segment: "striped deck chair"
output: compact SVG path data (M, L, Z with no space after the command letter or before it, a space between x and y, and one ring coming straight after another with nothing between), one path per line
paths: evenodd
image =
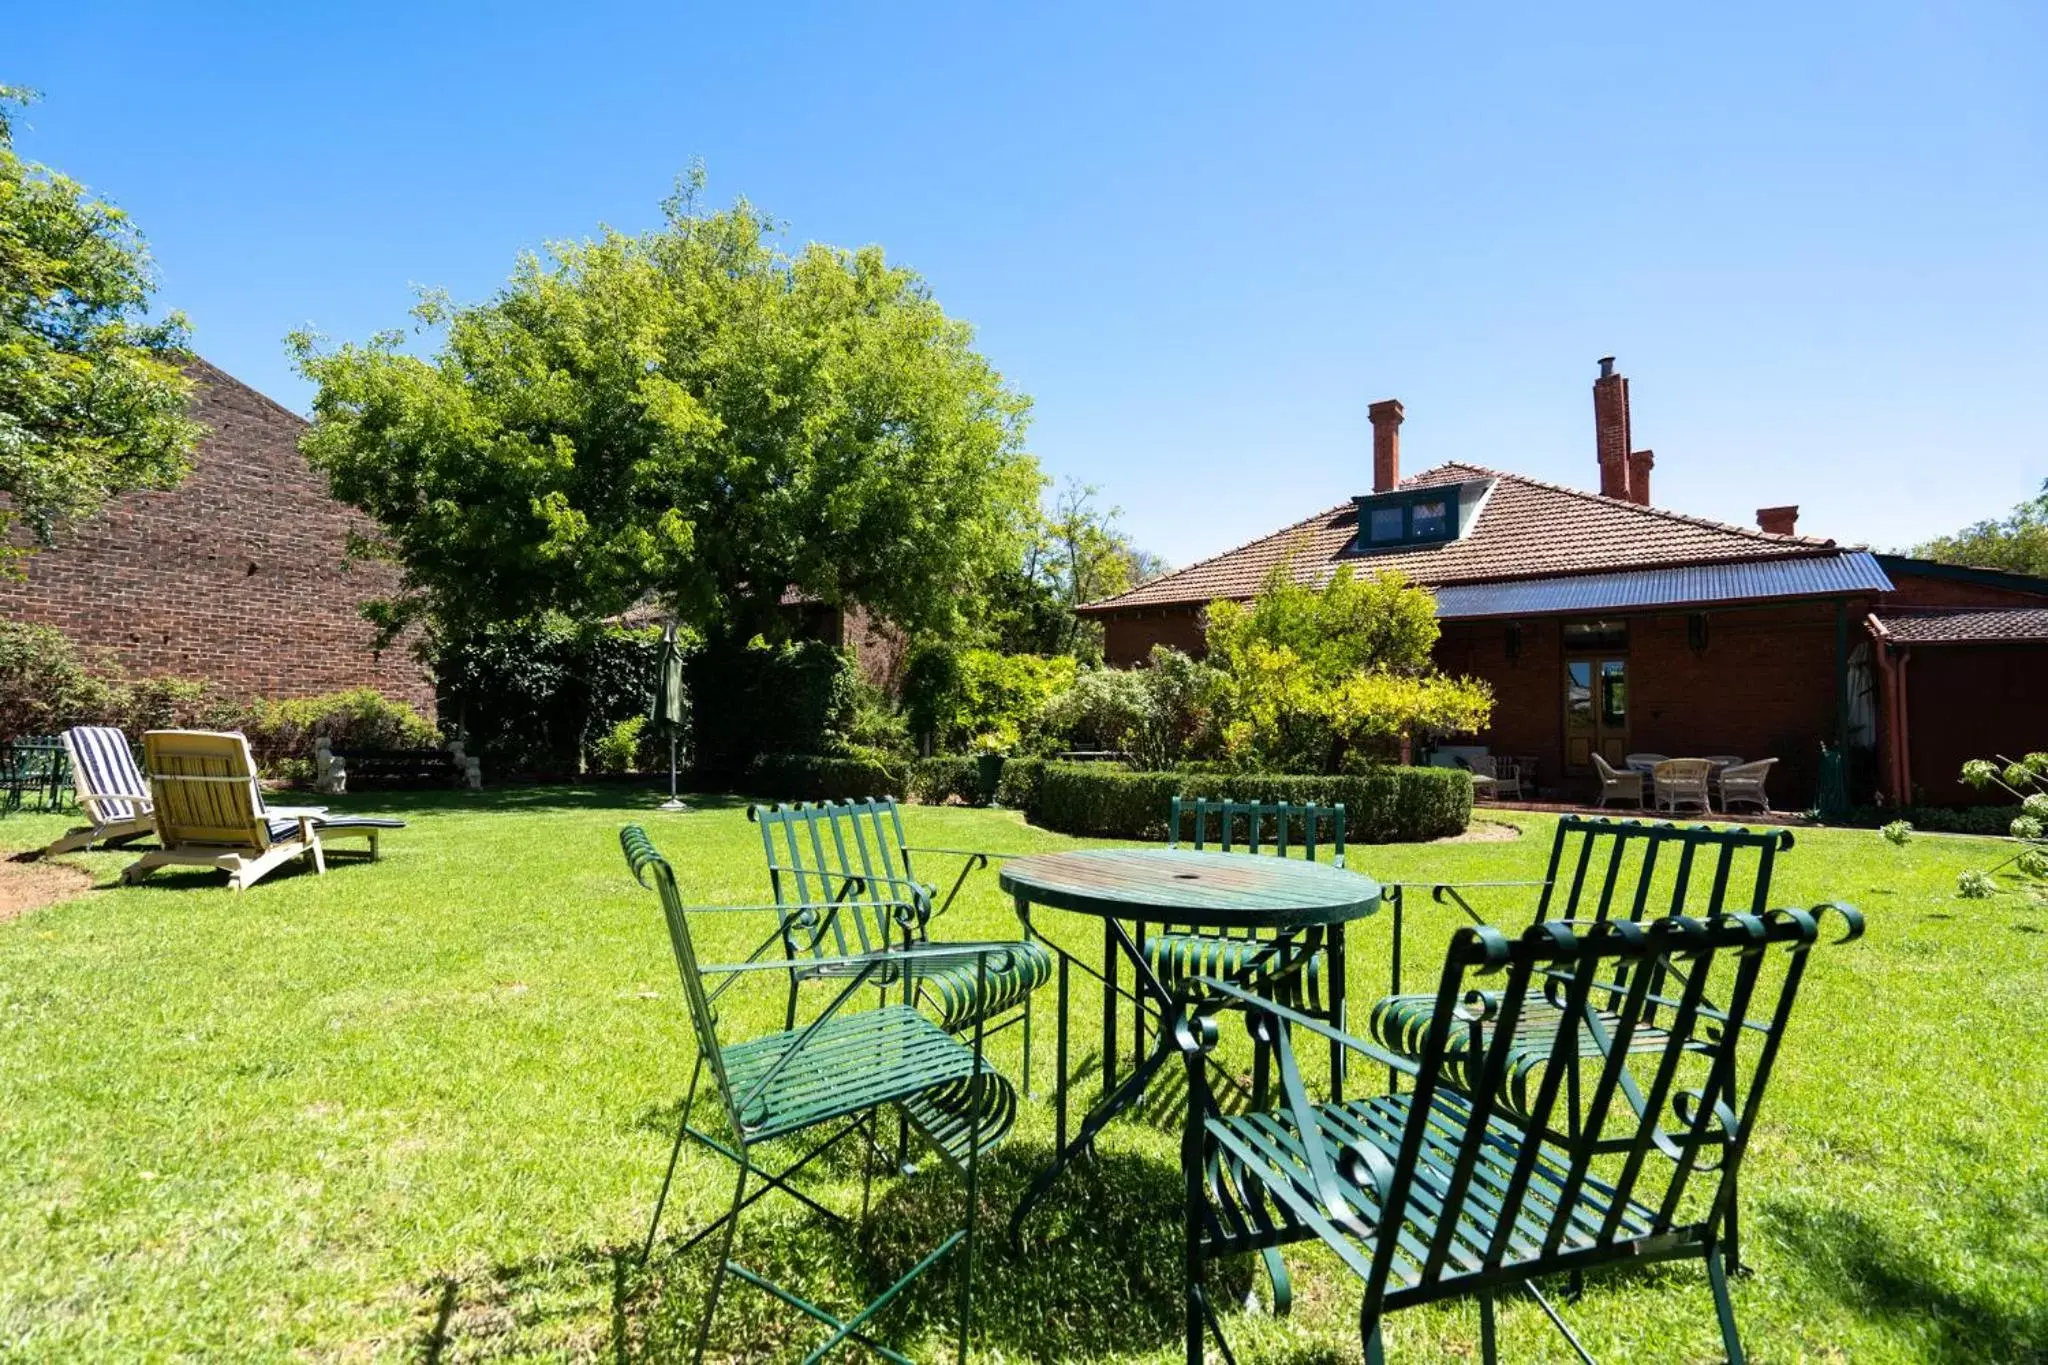
M364 838L374 859L381 830L404 827L402 821L369 817L327 815L321 808L266 808L245 736L232 732L160 730L144 734L144 749L161 849L146 853L121 873L124 883L137 883L160 867L175 865L210 867L227 871L232 888L242 891L285 862L298 857L309 857L318 873L325 874L325 841L341 838Z
M63 733L62 742L70 757L73 780L80 808L89 823L72 828L46 848L46 857L89 848L96 842L110 847L155 832L151 795L123 732L115 727L77 726Z

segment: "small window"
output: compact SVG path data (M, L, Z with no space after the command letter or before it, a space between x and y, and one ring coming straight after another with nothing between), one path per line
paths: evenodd
M1603 660L1601 664L1601 724L1611 729L1625 725L1627 716L1627 687L1625 662L1618 660Z
M1430 545L1458 539L1460 528L1460 508L1458 497L1446 491L1435 490L1395 492L1355 498L1359 520L1355 549L1387 549L1410 545Z
M1406 539L1405 506L1391 506L1371 509L1369 524L1369 541L1374 544L1392 544Z
M1568 622L1563 626L1563 641L1565 648L1573 650L1599 649L1603 650L1626 649L1628 644L1628 624L1626 620L1592 620Z

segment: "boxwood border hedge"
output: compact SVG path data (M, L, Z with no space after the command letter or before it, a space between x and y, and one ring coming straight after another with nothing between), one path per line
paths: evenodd
M1062 833L1091 837L1164 840L1171 798L1177 796L1345 805L1347 841L1355 843L1411 842L1455 835L1468 828L1474 793L1469 773L1461 770L1388 765L1355 775L1226 774L1128 771L1106 765L1047 763L1026 806L1029 822Z
M1004 807L1023 810L1031 823L1056 832L1085 837L1164 840L1171 798L1178 796L1346 805L1347 841L1360 844L1419 841L1462 833L1471 821L1473 790L1469 773L1460 770L1389 765L1354 775L1319 776L1274 774L1139 772L1108 764L1065 763L1015 757L1006 763L997 799ZM913 761L865 757L770 753L758 755L748 767L746 787L751 794L779 800L837 800L890 796L939 805L950 798L978 800L978 780L973 757L938 757Z

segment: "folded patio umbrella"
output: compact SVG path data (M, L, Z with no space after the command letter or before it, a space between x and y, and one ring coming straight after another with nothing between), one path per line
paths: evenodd
M671 622L664 630L657 661L656 682L650 715L650 719L658 732L666 732L670 750L671 789L669 798L659 809L677 812L688 808L677 795L679 741L686 719L682 652L678 643L676 626Z

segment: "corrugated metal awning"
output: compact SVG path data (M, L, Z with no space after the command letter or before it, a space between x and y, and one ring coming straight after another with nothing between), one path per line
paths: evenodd
M1863 550L1839 554L1570 576L1505 582L1450 585L1434 589L1438 618L1498 617L1713 605L1721 603L1892 591L1894 587L1873 555Z

